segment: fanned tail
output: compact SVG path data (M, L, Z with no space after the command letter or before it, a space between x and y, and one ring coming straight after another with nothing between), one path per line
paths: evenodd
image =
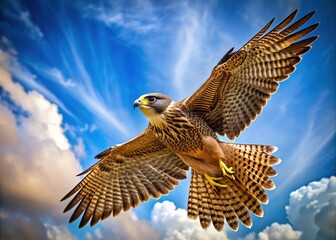
M227 176L217 182L226 186L220 187L214 186L208 181L204 175L192 170L190 189L188 201L188 217L195 220L199 218L202 228L206 229L210 226L211 222L217 231L221 231L224 226L224 219L233 230L238 230L240 220L246 227L252 227L252 221L249 211L258 216L263 216L263 211L260 203L268 204L268 197L264 189L273 189L276 187L270 177L276 175L276 171L271 167L281 162L281 160L271 154L277 150L275 146L259 145L231 144L226 143L220 143L226 157L223 161L228 167L233 167L235 180Z

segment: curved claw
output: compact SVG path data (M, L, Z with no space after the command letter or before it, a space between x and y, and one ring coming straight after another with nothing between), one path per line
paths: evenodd
M222 180L224 178L222 177L210 177L209 175L205 174L204 174L206 178L212 186L216 186L224 188L225 187L226 187L228 186L224 184L220 184L214 181Z
M221 160L219 160L220 169L222 170L223 174L223 176L227 176L234 180L235 180L235 179L234 175L235 171L233 171L233 167L230 167L230 168L226 166L226 164Z

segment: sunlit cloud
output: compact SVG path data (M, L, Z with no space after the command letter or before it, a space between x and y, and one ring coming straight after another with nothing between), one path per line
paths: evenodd
M200 227L199 221L195 221L188 219L187 215L187 211L185 209L177 208L173 202L165 201L164 202L155 204L151 214L152 225L160 231L160 235L161 239L169 240L186 239L209 240L223 240L228 239L226 232L227 228L221 232L216 231L212 225L206 231Z
M132 240L136 240L140 238L142 239L155 240L159 240L159 235L158 230L152 227L148 222L139 219L132 210L127 212L123 212L116 218L112 218L108 219L100 224L99 227L94 230L93 233L86 233L86 240L101 239L106 239L112 236L116 239Z
M0 128L1 196L3 200L0 209L1 239L72 239L76 238L105 239L115 235L120 239L136 239L140 236L149 239L223 239L240 237L250 233L245 239L298 239L307 234L307 230L299 224L300 220L293 217L298 211L303 211L306 217L312 219L308 223L316 236L329 236L332 232L334 197L328 189L334 190L332 180L309 184L310 180L329 176L334 169L331 164L335 154L333 146L335 142L335 96L332 82L335 47L330 40L335 24L327 18L335 14L330 10L334 4L316 4L317 13L314 20L323 22L316 32L320 37L289 80L281 84L279 91L269 102L263 113L236 141L243 143L260 143L277 145L280 149L277 153L284 161L276 167L279 175L273 179L277 182L277 189L270 193L271 198L263 219L255 221L252 229L241 228L236 232L225 229L219 234L212 227L204 232L198 221L188 220L185 208L188 190L188 180L184 181L183 189L177 189L164 199L170 200L161 203L149 202L138 207L135 211L124 213L116 218L111 217L93 227L76 230L77 224L67 226L68 214L61 214L66 203L59 203L59 199L80 179L73 177L85 167L94 163L93 156L105 147L126 141L147 126L146 119L137 111L131 112L134 98L149 91L163 91L176 101L189 96L206 80L214 66L227 50L234 46L236 51L274 16L277 22L298 7L300 16L315 9L314 4L304 4L300 1L247 1L241 2L219 1L136 1L131 3L120 1L44 1L30 2L5 0L0 16L2 31L0 36L1 62L0 89ZM287 220L285 205L290 198ZM307 185L304 189L292 190L302 185Z
M62 128L62 115L59 114L57 106L35 91L26 92L20 84L12 81L8 66L8 59L4 53L0 51L0 85L3 92L7 93L12 103L3 102L1 98L0 114L1 118L0 125L0 143L1 179L0 183L2 203L1 210L1 223L9 228L1 229L1 233L11 238L22 231L22 235L32 238L46 234L52 237L67 232L66 228L61 226L65 217L62 213L63 206L58 201L75 181L73 176L82 170L78 160L70 150L70 146ZM22 228L17 231L11 228L17 224L8 224L13 221L20 222ZM14 111L18 107L20 112ZM60 179L64 184L59 184Z
M336 236L336 177L334 176L328 178L324 178L319 181L315 181L294 191L290 195L289 204L286 208L287 215L290 222L295 228L303 233L300 239L304 240L323 239L334 239Z
M246 237L238 239L241 240L298 240L302 234L300 231L295 231L290 224L280 224L276 222L274 223L273 223L262 231L257 234L255 233L251 233L246 236Z
M16 51L11 45L10 41L5 41L6 47L6 52L0 49L1 53L1 64L4 64L4 63L3 59L6 58L6 62L5 64L7 64L6 68L8 68L13 76L14 77L23 83L30 88L35 90L43 95L53 102L57 104L61 109L71 116L74 117L72 113L68 110L56 95L54 94L48 89L41 84L37 82L36 77L36 75L32 74L29 70L20 63L17 58Z

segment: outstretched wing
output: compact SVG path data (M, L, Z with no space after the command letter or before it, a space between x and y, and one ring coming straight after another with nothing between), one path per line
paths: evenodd
M91 226L111 215L115 216L119 214L121 210L127 211L131 206L135 207L141 202L148 201L150 196L158 199L162 194L166 194L178 184L178 179L186 179L186 171L188 167L180 158L158 141L150 129L146 129L143 133L134 139L126 143L112 147L97 155L96 158L102 159L98 163L92 166L81 174L88 173L61 201L65 200L77 192L76 196L71 200L65 209L64 213L78 204L70 219L70 223L74 221L84 212L79 227L83 227L91 219Z
M207 81L190 97L182 101L196 114L201 117L208 123L210 127L221 135L225 135L231 140L238 136L257 116L265 105L271 94L275 93L279 85L279 82L288 78L291 73L295 71L295 65L301 60L301 56L311 48L311 44L317 39L317 35L303 40L300 40L315 29L319 24L312 25L304 29L294 33L298 29L312 17L314 12L308 14L290 26L286 27L295 17L297 11L295 11L272 30L264 35L274 20L271 21L252 38L249 42L236 52L231 49L221 60L213 70L211 75Z

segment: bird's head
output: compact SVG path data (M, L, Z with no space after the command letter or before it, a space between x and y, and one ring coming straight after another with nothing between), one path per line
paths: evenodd
M137 100L134 101L134 108L137 107L141 110L151 123L155 125L159 125L158 124L163 117L162 113L166 110L171 103L173 103L172 99L165 95L160 93L151 93L140 96Z

